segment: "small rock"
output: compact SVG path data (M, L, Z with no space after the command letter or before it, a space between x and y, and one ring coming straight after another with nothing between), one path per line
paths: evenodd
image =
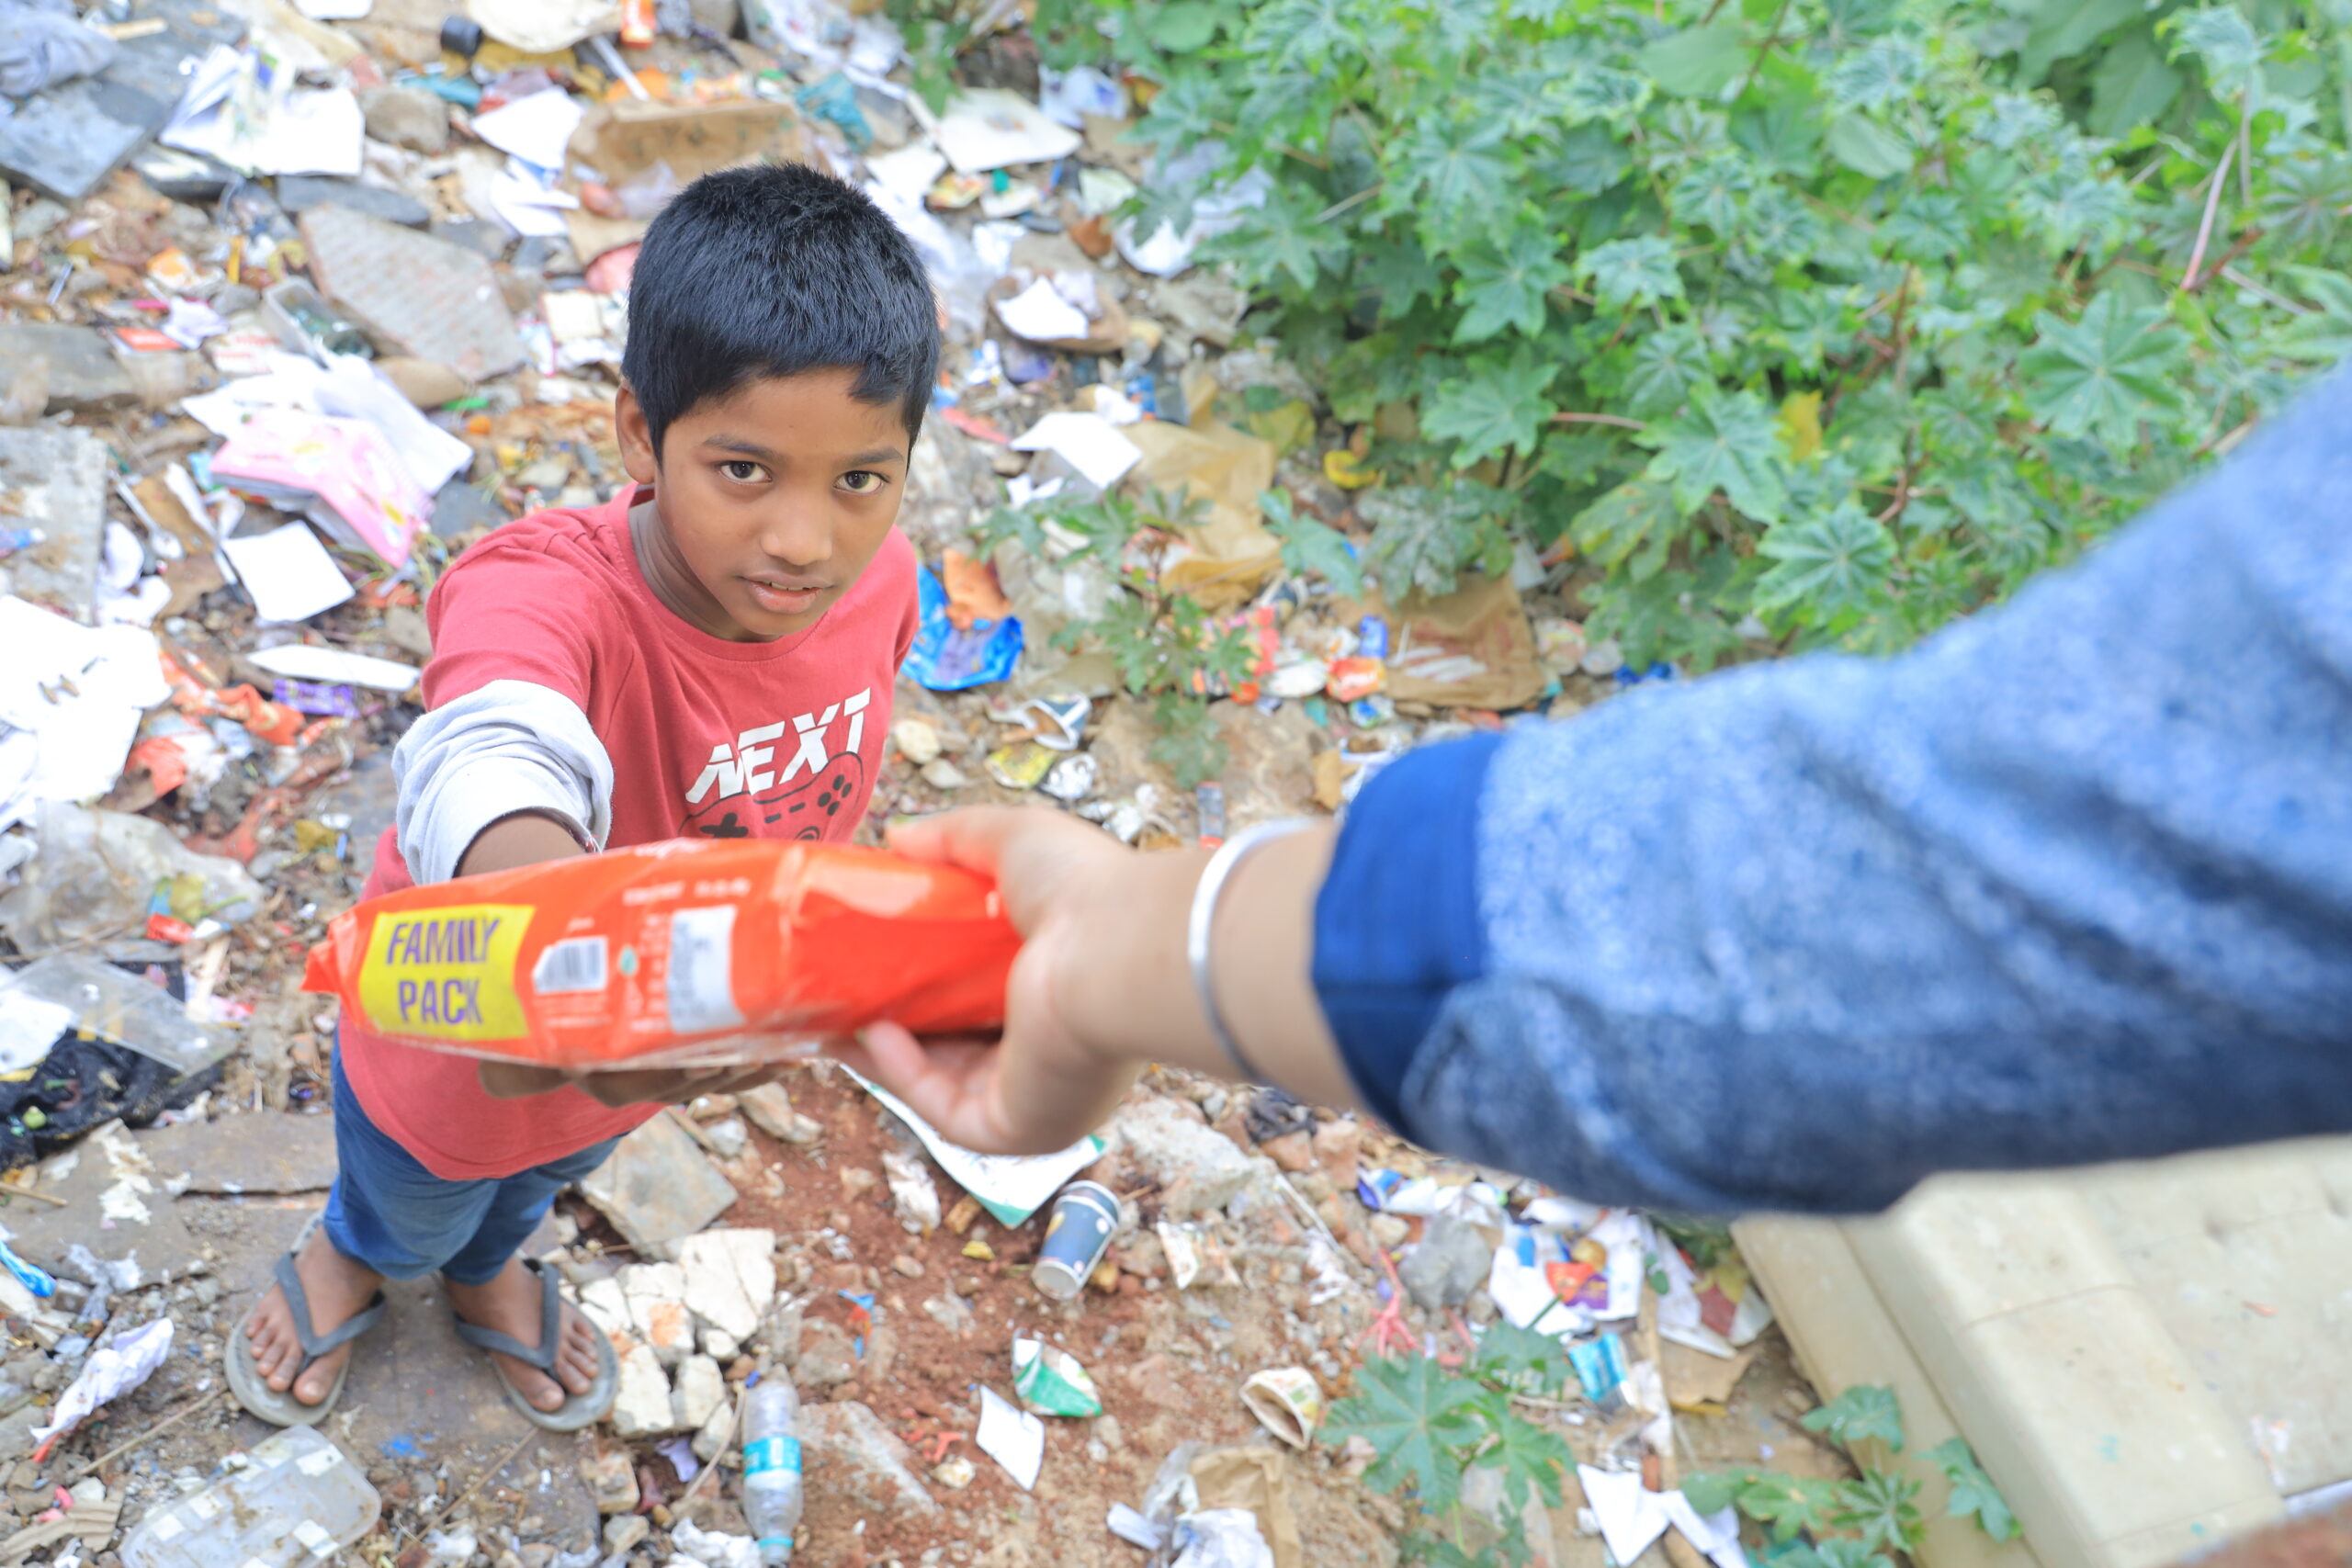
M724 1378L717 1360L698 1354L686 1359L679 1369L673 1395L674 1410L674 1429L690 1431L698 1430L708 1421L713 1411L725 1404L726 1395Z
M1106 1414L1094 1419L1091 1424L1092 1435L1114 1451L1123 1450L1125 1446L1123 1430L1116 1416Z
M674 1429L674 1406L670 1382L652 1348L639 1343L619 1358L619 1383L611 1416L616 1432L625 1438L661 1435Z
M412 404L421 409L433 409L465 396L471 390L471 383L455 369L440 363L401 355L378 359L376 365Z
M839 1171L839 1179L846 1194L854 1199L862 1195L876 1184L878 1179L873 1171L857 1166L845 1166Z
M550 1542L533 1542L519 1547L517 1555L524 1568L548 1568L557 1554L557 1548Z
M729 1400L721 1399L691 1440L692 1451L706 1463L717 1461L733 1434L734 1423L732 1404Z
M1425 1311L1435 1312L1461 1305L1489 1275L1494 1249L1476 1225L1442 1213L1429 1218L1422 1239L1398 1266L1399 1276L1412 1302Z
M781 1141L787 1141L795 1113L786 1091L780 1085L767 1084L747 1091L738 1097L738 1109L759 1130Z
M920 769L925 767L940 756L942 746L938 733L933 726L921 718L908 717L898 721L892 728L891 738L899 751L912 765Z
M1311 1135L1306 1129L1296 1129L1260 1145L1260 1151L1284 1171L1297 1173L1308 1171L1315 1164Z
M792 1368L796 1383L804 1388L825 1388L846 1382L857 1376L858 1363L854 1345L844 1329L828 1320L820 1319L805 1322Z
M752 1337L776 1293L773 1230L750 1228L720 1228L689 1236L679 1245L680 1265L684 1275L685 1297L700 1318L741 1342Z
M704 1353L721 1364L732 1363L741 1356L741 1343L736 1337L713 1325L706 1325L701 1331L700 1339Z
M1410 1235L1410 1224L1401 1216L1386 1213L1379 1213L1372 1216L1367 1223L1367 1228L1374 1243L1384 1250L1389 1250L1402 1245Z
M694 1351L693 1313L687 1304L689 1282L685 1271L676 1263L635 1264L622 1269L617 1277L636 1335L651 1350L662 1366L675 1366Z
M605 1528L604 1538L607 1553L616 1556L624 1555L644 1542L650 1531L650 1523L642 1514L629 1513L607 1520Z
M803 1445L807 1471L824 1474L826 1490L850 1509L893 1520L937 1517L942 1509L910 1468L910 1452L869 1407L857 1402L842 1401L801 1408L797 1428ZM820 1325L809 1324L811 1334Z
M736 1117L729 1117L710 1124L703 1129L705 1140L711 1152L722 1159L731 1159L741 1153L748 1142L748 1130L743 1121Z
M600 1451L582 1462L579 1472L594 1498L599 1514L615 1515L630 1513L637 1508L640 1496L632 1457L626 1449Z
M932 1469L932 1478L939 1484L952 1491L959 1491L969 1485L976 1477L976 1468L970 1460L960 1454L952 1454Z
M1363 1131L1362 1123L1351 1118L1342 1117L1317 1128L1312 1138L1316 1161L1337 1190L1344 1192L1355 1190Z
M422 89L388 86L367 90L359 96L368 137L427 154L445 151L450 135L447 105L438 96Z
M1191 1104L1159 1097L1122 1110L1111 1129L1136 1167L1161 1182L1163 1213L1171 1219L1186 1219L1221 1209L1253 1182L1267 1167L1244 1155L1229 1138L1204 1124Z
M924 782L932 787L942 792L953 792L963 788L967 782L966 775L952 762L942 757L934 760L921 769L921 775Z
M896 1213L903 1227L912 1234L926 1235L939 1227L943 1219L939 1195L922 1156L892 1149L883 1154L883 1164Z
M1579 667L1585 674L1598 677L1612 675L1624 667L1625 660L1620 645L1614 638L1605 638L1589 645L1579 661Z
M922 1278L924 1273L924 1266L919 1258L911 1255L902 1254L893 1258L892 1265L895 1271L909 1279Z

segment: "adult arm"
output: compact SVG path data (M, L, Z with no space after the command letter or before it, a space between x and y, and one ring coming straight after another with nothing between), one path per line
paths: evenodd
M1417 1140L1600 1200L1713 1210L1879 1208L1935 1169L2058 1165L2352 1128L2352 378L2339 374L2308 394L2227 463L2067 570L1894 660L1818 657L1637 691L1578 718L1413 752L1367 784L1317 884L1306 847L1266 849L1227 892L1278 928L1219 948L1220 996L1264 1076L1305 1093L1340 1070L1365 1104ZM1035 914L1057 1025L1103 1064L1146 1055L1217 1068L1182 975L1181 913L1197 866L1120 854L1091 863ZM1005 1049L963 1061L967 1100L1023 1050L1040 1004L1015 1004ZM928 828L906 847L981 862L1006 842ZM919 1087L928 1068L884 1031L874 1065ZM998 1128L1000 1145L1062 1134L1059 1123ZM1298 1016L1309 976L1320 1029Z

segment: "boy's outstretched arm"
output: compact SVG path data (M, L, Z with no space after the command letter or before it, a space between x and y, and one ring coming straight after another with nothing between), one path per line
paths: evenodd
M1222 1008L1264 1076L1303 1096L1338 1100L1340 1083L1412 1138L1596 1200L1706 1211L1875 1209L1938 1169L2061 1165L2352 1129L2352 373L2317 386L2222 467L2066 570L1893 660L1817 657L1639 690L1566 724L1536 723L1411 753L1367 784L1329 852L1306 837L1265 846L1228 886L1215 951ZM898 837L899 847L996 872L1030 943L1016 972L1003 1044L927 1049L882 1028L854 1055L952 1137L1001 1151L1057 1146L1148 1057L1221 1071L1184 976L1182 920L1200 858L1136 855L1073 822L956 816Z

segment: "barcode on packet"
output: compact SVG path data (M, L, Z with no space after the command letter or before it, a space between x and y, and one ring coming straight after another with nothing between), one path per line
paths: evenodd
M562 940L550 945L541 953L534 967L532 979L535 991L541 995L601 992L607 984L607 942L603 934Z
M739 1026L745 1021L735 1005L731 984L731 940L736 910L732 905L677 910L672 915L667 981L668 1017L673 1033L693 1033Z

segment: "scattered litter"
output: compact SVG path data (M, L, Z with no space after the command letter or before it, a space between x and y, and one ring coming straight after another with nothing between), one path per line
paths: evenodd
M1241 1401L1261 1426L1283 1441L1301 1450L1307 1449L1323 1415L1324 1404L1321 1389L1313 1373L1301 1367L1263 1370L1245 1380L1240 1392Z
M175 1325L168 1316L157 1319L96 1349L60 1398L47 1423L34 1429L37 1461L45 1460L53 1442L101 1406L141 1386L162 1363L173 1346Z
M288 643L253 651L246 656L249 661L273 674L306 681L345 683L398 694L414 687L421 672L414 667L389 660L309 643Z
M1720 1568L1747 1568L1747 1556L1739 1544L1736 1511L1729 1506L1711 1516L1699 1516L1679 1490L1658 1492L1646 1490L1640 1472L1611 1472L1579 1464L1577 1476L1613 1561L1632 1562L1671 1525Z
M1035 1338L1019 1337L1012 1344L1015 1394L1023 1408L1037 1414L1067 1417L1089 1417L1102 1415L1103 1407L1091 1376L1069 1353Z
M1023 646L1023 622L1011 615L998 621L978 621L960 628L953 623L949 595L938 578L925 567L919 570L919 629L906 661L907 671L930 691L960 691L1009 679L1018 663Z
M938 145L956 172L973 175L1013 164L1050 162L1076 152L1083 140L1077 130L1057 122L1018 94L991 87L965 93L951 101L933 132Z
M1273 1554L1259 1528L1257 1517L1248 1509L1208 1509L1182 1516L1177 1520L1172 1540L1177 1550L1172 1568L1273 1568Z
M967 1151L951 1144L888 1091L860 1077L859 1081L872 1096L910 1128L948 1176L977 1199L991 1216L1007 1226L1017 1226L1046 1203L1069 1176L1099 1157L1104 1146L1102 1138L1091 1134L1054 1155L1025 1156L990 1156Z
M1023 1412L984 1385L978 1390L981 1407L976 1439L980 1450L997 1461L1024 1491L1034 1489L1043 1463L1046 1432L1045 1423L1039 1416Z
M1066 1301L1076 1298L1102 1263L1121 1221L1117 1196L1098 1182L1080 1181L1064 1190L1057 1197L1031 1279L1038 1290L1052 1299Z
M1046 415L1011 444L1016 451L1052 451L1098 490L1109 489L1143 460L1143 452L1115 423L1095 413L1053 412Z
M240 1457L243 1460L209 1485L165 1498L149 1508L120 1548L125 1568L240 1568L253 1562L286 1568L303 1562L327 1561L370 1532L381 1514L381 1499L357 1466L314 1427L297 1426L274 1434Z
M296 521L266 533L225 540L220 547L263 621L300 622L351 599L354 590L309 526Z

